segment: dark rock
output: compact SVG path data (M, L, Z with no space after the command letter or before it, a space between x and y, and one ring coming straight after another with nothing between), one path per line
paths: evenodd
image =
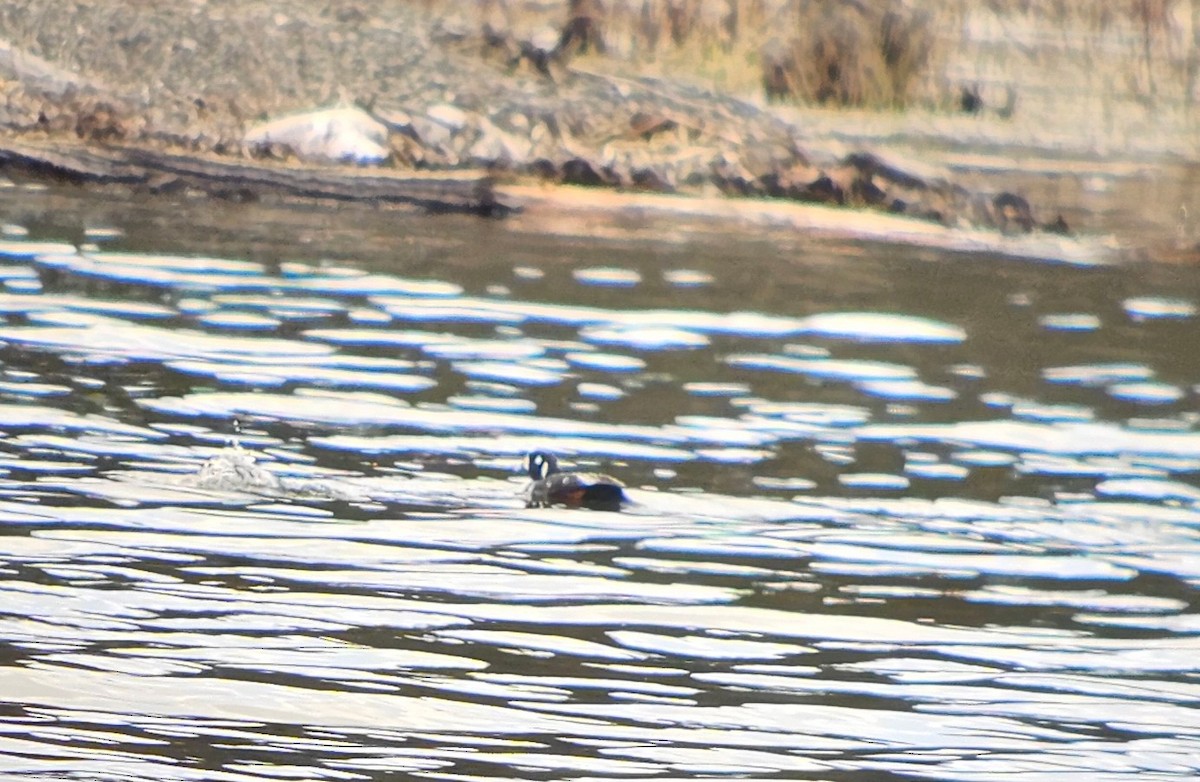
M534 159L524 166L524 170L531 174L538 176L546 180L557 180L562 179L562 173L561 168L550 159L542 157Z
M632 170L630 178L632 184L636 189L668 193L676 190L661 173L650 167Z
M1020 196L1009 192L1003 192L996 196L992 202L996 226L1004 233L1031 232L1035 224L1030 206L1027 200Z
M86 140L104 142L124 139L129 133L127 125L121 111L111 104L101 101L82 108L76 115L75 133L78 137Z
M797 194L797 200L821 203L829 203L841 205L845 203L845 194L841 187L827 174L823 174L810 183Z
M598 186L606 183L607 179L593 166L592 162L583 158L577 157L566 161L560 168L560 178L564 183L591 186Z
M724 192L742 196L757 195L761 194L760 186L757 179L742 163L736 154L731 152L726 152L720 154L712 160L710 169L713 182Z
M960 98L960 107L963 112L971 114L977 114L983 109L984 105L983 100L980 94L978 85L972 85L968 86L964 85L961 89Z
M858 169L864 177L873 178L877 176L885 179L899 186L911 189L924 189L927 185L925 179L903 168L897 164L886 160L875 154L867 152L851 153L845 158L844 163Z
M875 184L869 177L859 177L852 183L850 194L852 202L870 206L878 205L884 202L887 196L886 192Z
M1042 226L1043 230L1050 233L1054 233L1066 236L1071 235L1071 231L1063 216L1060 213L1055 220Z
M808 188L820 178L824 176L823 172L803 161L797 161L789 165L782 165L760 177L760 183L765 193L771 197L788 198L798 200L815 200L806 196Z
M678 130L679 124L673 119L664 115L638 111L630 118L630 133L632 137L638 137L648 141L658 134Z
M557 69L562 63L558 46L559 38L545 33L530 38L517 41L517 55L509 60L509 68L515 68L523 63L527 63L539 74L552 81L557 81Z

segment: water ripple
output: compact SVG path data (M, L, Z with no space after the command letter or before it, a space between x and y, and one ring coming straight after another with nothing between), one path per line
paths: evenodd
M763 231L741 238L654 224L638 242L573 239L565 258L559 228L533 233L456 217L189 201L187 210L15 186L0 190L14 221L0 229L0 638L0 751L6 774L34 779L364 779L385 776L600 778L753 777L1191 779L1199 773L1194 592L1200 584L1200 455L1187 327L1200 283L1187 267L994 266L1003 260ZM608 472L628 484L622 512L525 507L525 453L553 449L566 469ZM36 239L73 220L88 246Z

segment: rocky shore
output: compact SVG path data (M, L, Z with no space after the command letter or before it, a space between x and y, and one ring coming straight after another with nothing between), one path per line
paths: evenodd
M379 10L367 5L279 4L212 0L146 14L127 9L70 4L36 36L22 32L39 23L32 4L6 3L2 13L15 39L0 47L0 67L6 99L0 107L0 158L13 167L83 180L122 181L96 161L95 149L138 149L214 162L183 177L160 166L140 169L128 153L118 152L126 182L157 189L200 186L211 175L210 192L251 196L274 189L270 178L245 177L237 188L220 188L229 161L266 170L304 171L330 163L356 162L392 172L486 172L487 182L539 181L648 192L762 197L867 209L957 227L997 229L1005 234L1069 230L1053 205L1031 205L1015 193L968 191L947 176L867 150L838 155L801 142L801 130L773 109L670 80L600 72L559 52L566 33L554 26L549 37L496 30L474 19L405 3ZM370 156L341 140L333 153L262 132L262 122L332 106L353 107L375 128ZM75 152L88 156L89 165L73 165ZM364 190L361 197L380 200L379 191ZM41 46L22 48L24 40L37 40ZM39 163L37 149L53 152Z

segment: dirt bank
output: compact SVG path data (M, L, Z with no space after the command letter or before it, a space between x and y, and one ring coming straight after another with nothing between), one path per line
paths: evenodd
M932 168L869 139L848 146L817 136L803 110L702 88L658 62L575 43L569 56L559 54L572 10L588 4L526 3L500 23L478 13L497 4L405 3L392 4L167 0L152 14L130 6L68 0L53 7L31 0L0 1L0 20L12 39L0 50L5 96L0 121L11 142L53 146L69 164L73 148L149 149L204 159L236 158L247 166L306 170L287 144L248 145L246 132L267 118L334 105L360 106L386 128L384 168L429 172L474 169L503 184L534 180L632 191L769 198L851 207L957 228L997 230L1005 235L1066 231L1061 204L1027 200L998 181L975 176L968 187L945 168ZM958 112L963 106L927 98L920 111ZM142 185L167 190L159 173L141 171ZM985 84L981 96L993 105L994 85ZM234 189L240 197L255 196L254 187ZM957 83L940 86L956 97Z

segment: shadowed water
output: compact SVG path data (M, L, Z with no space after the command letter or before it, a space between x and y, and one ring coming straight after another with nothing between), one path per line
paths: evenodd
M1196 347L1200 271L1170 267L1060 264L783 235L725 235L624 217L608 239L560 236L520 217L503 223L354 209L158 203L13 188L0 193L5 212L0 265L0 773L11 779L202 780L437 778L1037 779L1188 779L1200 774L1200 624L1193 606L1200 577L1200 352ZM624 512L524 508L520 457L541 447L577 468L604 470L629 484Z

